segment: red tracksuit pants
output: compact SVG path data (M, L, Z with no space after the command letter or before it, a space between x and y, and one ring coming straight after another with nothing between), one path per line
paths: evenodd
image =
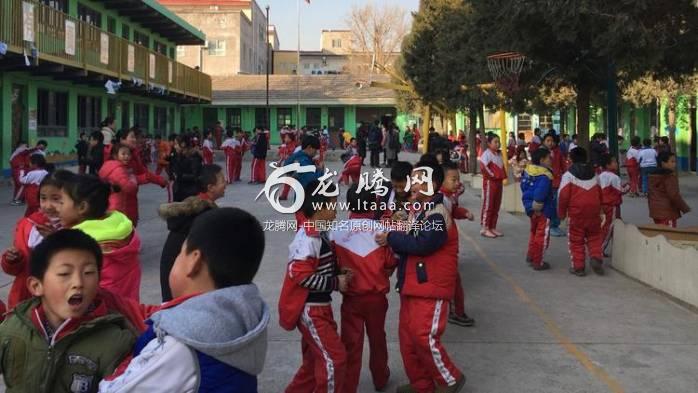
M499 211L501 206L503 185L502 180L495 180L483 179L483 188L482 201L481 218L480 222L483 229L496 229L497 225Z
M226 181L229 185L230 184L235 180L235 170L236 168L235 157L231 155L226 155L225 158L225 171Z
M677 226L677 219L653 219L654 223L658 225L662 225L667 226L674 228L678 227Z
M251 168L251 181L256 182L266 182L266 161L263 159L258 159L253 157Z
M620 206L603 205L602 208L605 218L605 220L601 228L603 242L602 243L602 251L606 254L612 238L613 236L613 223L616 218L620 218Z
M457 315L461 316L461 315L465 314L465 309L464 305L465 297L464 290L462 285L462 281L461 277L460 272L458 272L456 280L455 292L454 297L452 304L454 309L453 312Z
M388 301L384 293L358 296L344 296L341 308L341 338L346 350L347 362L343 393L357 393L362 364L362 353L364 345L364 331L368 339L370 351L369 356L369 367L376 390L380 390L387 384L390 373L388 366L388 354L385 329L385 323L388 306Z
M400 349L406 374L413 389L419 393L434 392L437 386L450 386L455 385L462 374L452 362L440 340L446 326L448 317L448 301L443 299L402 296L399 320L399 335Z
M302 365L284 392L289 393L296 393L315 392L319 393L332 392L341 392L343 387L346 364L346 351L337 332L337 326L334 320L331 304L325 305L306 305L299 321L298 328L302 336L301 346L302 350Z
M640 170L638 166L628 166L627 168L629 180L629 188L630 186L629 192L634 193L638 193L640 190Z
M581 218L569 217L568 224L569 232L568 236L569 250L571 257L572 267L577 270L585 269L586 254L587 247L591 258L603 260L602 248L601 217Z
M535 214L530 217L530 228L529 241L527 255L534 267L542 264L545 251L548 249L550 241L549 229L551 220L542 214L536 215Z
M13 187L14 185L13 196L13 200L24 200L24 186L20 182L20 176L21 170L17 168L13 168L12 171Z

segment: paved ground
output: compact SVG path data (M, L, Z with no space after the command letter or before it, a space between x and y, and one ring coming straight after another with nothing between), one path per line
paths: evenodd
M466 290L468 313L477 318L476 328L449 326L443 339L451 355L467 376L466 392L576 392L697 392L698 381L698 314L681 306L662 295L612 270L605 276L573 277L567 273L568 260L566 238L554 239L545 259L554 266L551 271L536 273L523 262L529 224L525 217L503 214L499 226L506 236L496 240L479 238L477 225L461 221L460 268ZM300 359L299 333L280 330L277 322L276 307L286 262L287 247L294 234L290 232L268 232L265 257L256 281L272 311L267 362L260 379L260 392L281 392L298 367ZM165 224L155 215L156 208L166 194L156 186L144 186L140 194L143 278L141 295L144 302L158 302L160 298L158 277L160 250L166 236ZM253 200L260 187L241 184L229 187L221 205L241 207L253 212L261 220L289 219L271 210L265 199ZM391 293L387 326L392 374L390 390L406 381L399 354L397 335L398 298ZM10 245L14 222L21 216L24 208L1 205L0 210L0 246ZM634 223L648 223L646 199L626 199L622 212L627 221ZM681 179L683 193L691 206L698 209L698 177L688 176ZM475 212L479 212L479 196L469 189L460 202ZM359 392L373 392L369 376L363 372ZM698 225L698 215L693 213L679 221L682 226ZM1 188L0 200L9 200L9 189ZM0 284L7 284L11 279L0 273ZM0 289L0 296L6 297L8 285ZM248 177L249 169L245 164L244 178Z

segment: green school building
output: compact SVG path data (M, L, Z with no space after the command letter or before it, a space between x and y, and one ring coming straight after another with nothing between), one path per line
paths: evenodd
M69 161L80 132L99 130L101 121L108 116L115 117L117 129L136 125L148 133L166 134L181 129L188 108L211 102L212 96L210 76L175 61L177 45L204 45L205 35L154 0L3 0L0 4L0 125L3 133L0 142L0 159L4 173L8 170L10 156L18 140L34 145L40 138L48 141L49 161Z

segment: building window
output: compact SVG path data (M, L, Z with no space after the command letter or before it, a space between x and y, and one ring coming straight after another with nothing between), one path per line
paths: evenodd
M183 46L177 46L176 51L176 58L179 59L184 57L185 55L185 47Z
M37 124L37 137L68 137L67 129L68 105L68 94L39 89L38 91Z
M121 128L129 128L131 120L130 119L130 105L128 101L121 101Z
M176 57L175 52L176 52L175 48L171 47L169 49L169 57L172 59L176 59Z
M134 104L134 126L139 128L142 131L147 131L149 124L149 104Z
M116 34L116 19L112 17L108 17L107 20L107 28L108 32L112 34Z
M103 117L110 117L115 118L116 112L117 101L113 98L108 98L107 101L107 112L105 116Z
M161 107L154 107L154 128L153 133L161 135L166 135L167 131L167 108Z
M150 48L150 40L148 35L144 33L138 32L140 31L134 31L134 37L133 41L137 44L141 45L147 48Z
M67 13L67 0L43 0L42 2L48 6L62 12Z
M305 63L304 65L304 69L308 69L310 68L310 64L309 63Z
M92 96L78 96L78 131L88 133L99 128L102 116L101 115L101 98Z
M165 56L167 56L167 46L163 43L156 41L155 40L154 47L155 51Z
M79 3L78 8L78 18L83 21L89 24L97 27L101 27L101 13Z
M227 127L237 128L241 128L242 124L241 119L241 108L226 108L226 123Z
M209 40L208 43L208 55L211 56L225 56L226 52L226 41L224 40Z
M124 24L122 24L122 38L127 39L125 40L130 40L130 28L128 25Z
M267 108L255 108L255 127L261 127L268 128L267 120L266 116L267 112Z
M342 43L341 39L333 39L332 42L332 48L340 48L342 47Z
M528 131L532 130L531 117L530 115L526 114L519 114L517 117L517 129L520 131Z
M306 126L311 130L319 130L321 126L321 108L306 108Z
M277 111L277 127L280 128L284 126L288 126L292 124L292 113L291 108L278 108Z

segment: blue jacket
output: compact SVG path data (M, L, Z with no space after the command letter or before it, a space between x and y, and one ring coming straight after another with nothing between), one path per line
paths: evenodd
M528 216L532 216L534 212L541 211L546 217L551 218L555 216L555 206L553 200L554 197L552 187L553 174L549 168L531 164L526 167L521 179L522 202Z
M302 150L299 150L286 159L286 161L282 164L287 165L293 164L295 162L299 163L302 166L313 166L315 165L312 158ZM304 187L312 181L320 178L324 173L323 171L318 168L315 172L302 173L298 173L293 176L301 183L301 185Z

